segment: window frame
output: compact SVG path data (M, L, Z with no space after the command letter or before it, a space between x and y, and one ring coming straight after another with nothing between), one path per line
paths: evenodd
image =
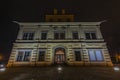
M41 40L47 40L48 32L46 31L42 31L41 34ZM43 34L46 33L46 37L44 38L42 34L43 32Z
M66 38L65 31L58 31L60 32L54 31L54 40L64 40ZM55 36L57 33L58 36L57 37ZM61 36L64 35L64 37Z
M91 62L100 62L104 61L104 57L102 49L88 49L88 53L89 59ZM95 60L91 60L91 59L89 51L93 51L94 57L95 55ZM96 52L96 51L100 51L101 59L102 60L98 60L97 56L98 56Z
M74 50L74 60L77 61L82 61L82 53L81 49L76 49ZM76 58L76 54L78 54L78 53L75 53L77 51L81 52L79 54L79 56L80 59L77 60Z
M76 40L79 39L79 35L78 31L73 31L72 34L72 38ZM75 37L76 35L74 35L74 33L78 33L77 34L77 38Z
M23 32L22 39L23 40L34 40L34 37L35 33L33 32ZM26 35L24 38L25 33ZM32 38L31 36L32 33Z
M39 49L38 53L38 57L37 61L40 62L46 61L46 50L44 49ZM44 52L44 60L40 60L40 51L43 52Z
M96 40L97 39L97 35L96 31L86 31L85 34L85 39L88 40ZM86 34L89 34L89 38L88 39ZM92 33L93 34L94 32L95 36L93 37ZM94 39L94 37L95 37L95 38Z
M30 62L31 58L32 50L18 50L17 53L16 58L16 62L26 62ZM23 52L22 59L19 61L18 58L19 52ZM30 58L29 59L28 61L26 59L25 61L25 56L26 52L29 52L29 56L26 56Z

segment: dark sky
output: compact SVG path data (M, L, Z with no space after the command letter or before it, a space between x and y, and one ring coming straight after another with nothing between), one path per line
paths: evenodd
M44 15L47 14L52 14L54 8L58 9L59 10L64 9L62 8L66 9L66 13L73 14L75 15L75 21L99 21L106 20L108 21L102 24L101 25L101 30L104 37L108 44L108 49L109 47L110 52L113 52L119 48L120 48L120 0L12 0L6 1L8 0L2 0L5 2L0 2L0 21L0 53L6 54L10 54L11 49L12 47L12 43L15 41L19 27L19 26L11 21L15 21L14 20L22 22L37 22L44 21Z

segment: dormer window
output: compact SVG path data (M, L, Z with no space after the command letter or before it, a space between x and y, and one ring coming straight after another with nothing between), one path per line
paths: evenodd
M54 39L65 39L65 32L54 32Z
M34 38L34 32L24 32L23 35L23 40L33 40Z
M43 31L42 33L41 31L41 40L46 40L47 38L47 32Z
M74 32L72 33L73 39L78 39L78 32Z
M95 39L97 39L96 34L95 32L86 32L85 35L86 39L90 40Z

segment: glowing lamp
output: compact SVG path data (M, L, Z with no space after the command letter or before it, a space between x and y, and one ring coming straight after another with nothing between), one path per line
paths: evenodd
M0 68L0 72L4 72L6 69L7 68Z
M119 67L114 67L115 72L116 71L119 71L120 69Z

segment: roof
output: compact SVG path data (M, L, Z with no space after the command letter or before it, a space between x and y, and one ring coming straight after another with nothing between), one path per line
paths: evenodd
M50 25L75 25L88 26L98 26L102 23L106 21L104 20L105 21L95 22L23 22L13 21L13 22L18 24L21 25L41 25L45 26Z

